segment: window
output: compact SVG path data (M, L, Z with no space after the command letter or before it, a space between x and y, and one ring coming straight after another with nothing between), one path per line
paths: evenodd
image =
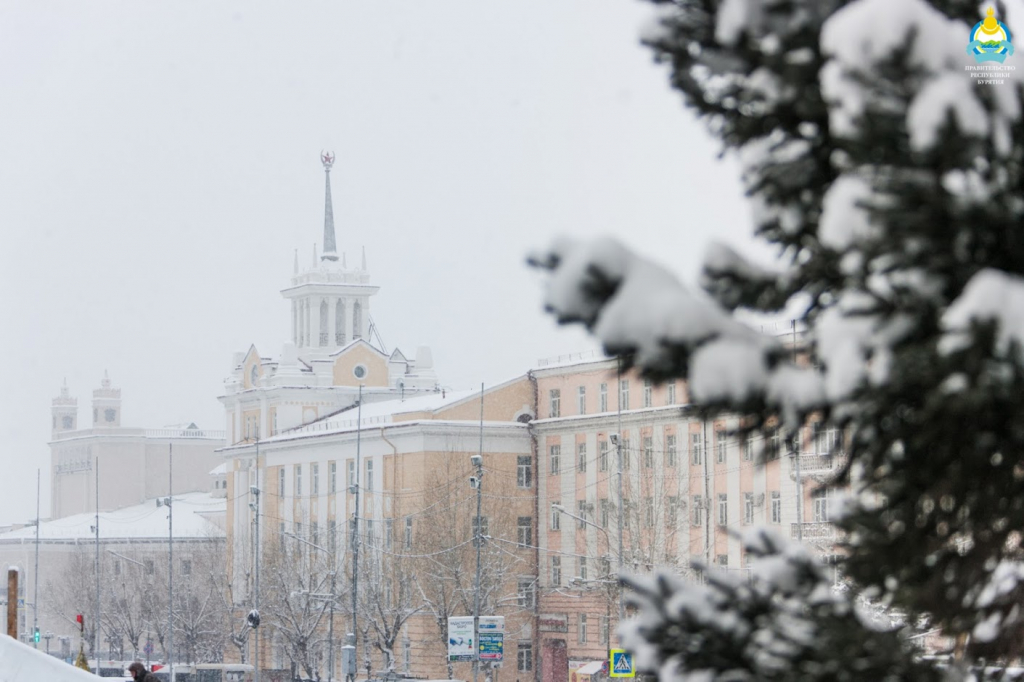
M113 572L115 576L121 575L121 564L120 560L113 560Z
M147 575L153 575L155 568L154 561L151 559L144 559L144 570Z
M560 416L560 389L551 389L549 392L549 417L555 418Z
M578 415L586 415L586 386L578 386Z
M586 443L582 442L577 445L578 451L578 473L586 473L587 467L587 456Z
M355 462L354 460L349 460L347 464L348 474L348 486L351 492L356 485Z
M728 526L728 494L718 494L718 524L722 526Z
M296 497L301 496L302 494L302 466L302 464L294 465L295 489L295 493Z
M384 541L385 549L390 551L393 547L393 540L394 526L392 518L386 518L384 524Z
M652 497L649 496L644 499L644 525L647 527L652 527L654 523L654 502Z
M550 558L551 578L551 582L553 586L560 586L562 582L561 569L561 558L557 556L553 556Z
M727 438L725 430L717 430L715 435L717 452L717 463L723 463L726 461L727 453Z
M814 518L814 522L819 523L830 522L830 515L829 504L831 497L831 490L827 488L817 488L812 494Z
M588 579L587 562L587 557L578 557L578 576L582 581L586 581Z
M783 449L782 428L776 428L772 433L770 440L770 448L769 459L777 459L781 454Z
M286 480L286 473L284 467L280 467L278 470L278 492L279 498L284 498L285 494L286 486L285 478Z
M587 642L587 614L580 614L578 617L578 642L582 644Z
M412 549L413 529L413 519L410 515L405 518L404 539L404 549Z
M693 497L691 511L691 522L693 526L702 526L702 517L703 501L701 496L699 495Z
M598 441L599 453L599 470L602 472L607 472L608 468L608 441L604 440Z
M643 438L643 459L645 468L652 468L653 464L653 439L650 435Z
M533 666L532 643L519 643L517 651L517 670L520 672L528 672L532 671Z
M556 531L560 530L560 511L555 507L560 505L558 501L552 503L551 518L551 530Z
M781 495L779 491L771 491L771 523L777 524L781 523Z
M276 435L278 431L278 424L277 413L276 409L274 409L271 417L272 421L271 426L271 435Z
M666 526L670 527L675 526L678 522L679 498L676 496L670 496L667 498L666 513Z
M532 546L532 517L517 517L517 538L519 547L523 547L524 548Z
M607 528L609 524L610 508L609 502L607 498L601 498L599 501L599 523L602 528Z
M621 410L629 410L629 382L625 379L619 379L619 405Z
M310 541L315 545L319 545L319 527L317 521L311 521Z
M374 482L373 461L369 459L366 461L365 480L365 490L369 492L373 490Z
M585 529L588 507L586 500L578 500L577 505L577 516L579 517L577 520L577 529Z
M532 457L529 455L521 455L517 457L517 486L520 488L532 488Z
M752 436L748 433L743 440L742 453L742 457L744 461L753 461L754 457L754 445Z
M517 606L524 608L533 608L535 601L535 584L533 578L523 578L518 580L517 587Z
M411 664L411 641L407 637L403 639L403 660L405 671L407 674L410 670Z
M599 616L599 643L603 645L607 645L609 641L609 616Z
M625 470L629 469L630 463L630 440L627 438L621 440L621 468Z
M311 464L311 469L312 487L311 494L315 496L319 495L319 467L318 463Z
M692 463L698 466L702 464L702 440L700 432L691 434L692 445L691 449L692 455Z
M608 412L608 403L607 396L608 390L607 383L601 383L599 389L599 412Z
M335 306L335 345L341 346L345 345L345 306L342 299L338 299Z
M652 380L648 379L644 379L643 396L643 407L648 408L652 406L653 390Z
M666 405L676 405L676 386L675 382L673 382L666 385Z
M814 441L815 453L821 455L831 454L836 450L839 443L839 430L835 428L826 428L823 423L818 422L813 425L814 435L813 434Z
M556 444L550 446L549 450L550 454L550 474L555 475L559 473L560 467L560 445Z
M746 524L753 524L754 508L754 498L753 493L747 491L744 495L744 500L743 523Z
M676 437L673 433L666 435L666 466L675 467L677 463L677 444Z
M728 567L728 555L722 554L716 555L716 562L718 566L723 568Z
M329 492L333 494L337 492L337 463L333 461L329 463Z
M335 519L330 519L328 522L327 549L328 553L332 555L336 554L336 549L337 523Z

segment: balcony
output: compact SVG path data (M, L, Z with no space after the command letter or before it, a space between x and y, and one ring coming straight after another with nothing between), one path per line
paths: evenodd
M803 474L826 473L838 468L846 463L846 456L842 453L835 454L801 454L799 460L802 475Z
M833 524L826 522L819 522L815 523L791 523L791 539L797 539L800 535L802 529L802 539L806 542L835 542L841 537L837 529Z

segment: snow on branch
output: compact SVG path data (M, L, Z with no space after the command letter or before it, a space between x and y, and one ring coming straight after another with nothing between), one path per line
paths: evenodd
M646 375L656 378L687 377L690 381L690 391L695 400L704 404L737 407L758 403L783 411L788 423L795 425L804 415L824 405L824 383L817 372L788 365L787 352L774 340L733 319L730 314L703 294L691 292L663 267L636 255L614 240L605 239L586 242L564 239L556 242L547 252L530 257L530 264L550 271L544 304L562 323L581 322L600 339L608 353L619 354Z
M939 679L937 674L920 667L896 630L878 628L863 619L850 592L835 589L830 574L805 547L788 541L770 529L759 528L746 531L740 538L751 561L749 574L694 563L693 567L706 578L704 584L685 583L674 575L663 573L653 577L627 576L622 582L632 589L630 602L639 612L619 628L625 647L635 653L638 669L658 674L659 679L684 681L725 680L788 680Z

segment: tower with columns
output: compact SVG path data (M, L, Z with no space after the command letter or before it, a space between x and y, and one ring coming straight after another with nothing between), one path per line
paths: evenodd
M322 255L317 258L314 245L314 261L309 269L300 272L297 256L290 286L282 291L282 295L291 302L291 339L301 357L325 357L357 339L369 339L371 332L370 299L380 288L370 284L364 251L359 268L348 268L344 257L339 261L335 231L330 176L335 157L332 153L322 153L321 159L325 172L325 211Z
M70 431L77 430L77 399L70 396L69 390L65 379L60 391L60 395L52 399L51 409L52 417L52 434L55 438L59 433Z
M104 377L100 388L94 389L92 402L93 412L93 427L119 427L121 415L121 390L117 388L112 388L108 373L104 370Z

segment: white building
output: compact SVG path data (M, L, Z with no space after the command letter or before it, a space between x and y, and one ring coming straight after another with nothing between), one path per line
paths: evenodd
M154 640L166 621L167 570L170 526L167 507L153 499L113 511L80 513L41 523L38 532L33 524L0 535L0 562L4 577L11 566L19 569L18 639L31 643L33 624L39 628L42 640L37 648L65 657L77 651L81 638L75 616L83 613L90 633L96 616L97 563L99 568L101 637L100 645L104 658L109 649L124 651L129 619L135 619L135 626ZM226 500L219 491L178 494L172 499L174 568L180 584L188 584L197 550L205 550L205 556L223 556ZM85 643L88 652L94 642L90 635ZM165 604L154 613L151 604ZM6 602L6 589L0 600ZM128 645L128 657L134 653Z
M222 461L215 450L224 444L224 432L199 429L195 424L153 429L122 426L121 390L113 387L105 373L101 386L93 391L91 428L79 428L77 399L71 395L66 383L52 403L51 466L50 470L51 502L50 517L56 519L85 512L94 512L98 508L102 511L110 511L168 494L171 485L175 491L204 491L209 489L209 472ZM173 478L169 477L169 465L173 460Z

